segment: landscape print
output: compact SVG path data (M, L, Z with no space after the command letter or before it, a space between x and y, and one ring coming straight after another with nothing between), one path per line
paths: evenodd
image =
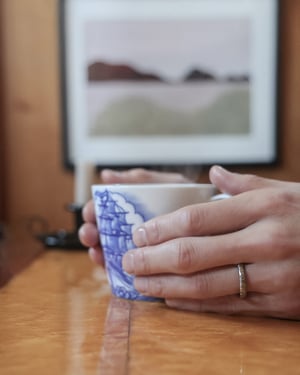
M220 135L245 134L250 132L250 86L251 81L250 66L250 20L246 18L218 19L205 19L186 20L162 20L138 21L118 20L88 21L85 28L86 62L86 101L88 120L88 134L93 137L114 136L120 137L133 136L149 136Z

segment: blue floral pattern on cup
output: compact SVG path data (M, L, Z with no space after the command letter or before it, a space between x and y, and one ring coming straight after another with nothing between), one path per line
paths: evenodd
M149 217L149 214L144 211L142 206L137 202L135 202L126 195L107 190L94 192L94 200L96 204L96 212L102 249L104 253L105 263L110 284L112 289L112 293L118 297L135 300L145 300L150 301L158 299L141 295L133 286L134 277L123 271L122 264L122 256L129 250L135 248L132 238L133 227L139 225Z

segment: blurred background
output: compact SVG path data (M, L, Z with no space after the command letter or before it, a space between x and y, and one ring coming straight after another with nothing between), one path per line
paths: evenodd
M65 169L63 165L61 137L62 133L60 100L61 96L60 67L59 57L58 0L1 0L0 8L0 223L10 226L26 226L33 217L44 218L50 231L60 228L73 229L73 216L64 208L73 201L74 191L73 185L74 177L72 172ZM234 171L259 174L267 177L288 180L300 181L300 22L300 1L284 0L281 9L280 20L281 26L279 40L280 55L279 130L279 162L274 166L234 167ZM199 181L207 182L208 178L208 167L199 175Z

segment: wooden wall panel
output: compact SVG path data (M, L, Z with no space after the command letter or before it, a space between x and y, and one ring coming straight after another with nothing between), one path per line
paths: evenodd
M4 164L4 97L3 78L2 74L3 70L3 51L2 34L3 36L2 29L2 3L0 3L0 239L1 237L1 223L3 223L5 218L5 188L4 184L5 179Z
M59 80L57 20L57 1L51 0L46 1L36 0L4 0L4 43L5 59L4 63L6 104L6 110L7 176L9 188L8 195L8 218L10 222L16 223L23 222L33 216L45 217L53 228L62 228L71 226L71 216L64 210L64 206L72 201L72 175L63 171L61 159L59 97Z
M9 189L7 204L9 222L17 223L33 215L40 215L48 220L52 228L68 227L72 225L70 215L64 209L64 205L73 200L73 176L62 168L60 108L59 99L60 90L58 53L57 0L2 0L4 8L4 47L5 57L4 62L6 106L5 105L6 118L5 131L7 148L6 155L7 178ZM275 178L300 181L300 102L300 1L283 0L281 47L280 139L281 157L280 163L274 167L234 168L238 171L256 173ZM207 181L207 171L199 179Z

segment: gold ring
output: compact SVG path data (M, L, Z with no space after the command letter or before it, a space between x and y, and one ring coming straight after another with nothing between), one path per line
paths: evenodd
M247 294L247 285L246 278L245 265L241 263L239 264L237 264L239 279L239 295L242 299L246 298Z

